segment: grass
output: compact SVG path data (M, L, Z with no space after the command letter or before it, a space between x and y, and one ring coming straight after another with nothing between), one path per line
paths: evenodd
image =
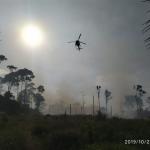
M146 150L150 149L150 146L145 144L125 144L125 139L130 140L134 139L136 140L140 139L149 140L150 134L150 120L138 120L116 119L101 119L97 117L87 116L43 116L38 114L30 115L32 114L22 115L13 115L0 114L0 150L142 150Z

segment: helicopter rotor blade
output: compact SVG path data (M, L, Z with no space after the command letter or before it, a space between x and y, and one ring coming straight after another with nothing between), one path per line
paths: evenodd
M77 41L69 41L71 42L66 42L69 43L75 43Z
M79 34L78 41L80 39L82 34L80 32L80 36Z
M150 37L149 37L144 40L145 42L146 43L150 41Z
M86 44L86 43L80 41L80 43L87 45Z

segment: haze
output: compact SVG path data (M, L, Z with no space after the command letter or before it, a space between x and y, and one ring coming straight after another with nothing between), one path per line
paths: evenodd
M91 103L92 96L96 94L96 84L102 85L102 95L105 88L107 88L112 91L113 95L114 107L116 112L120 111L121 98L128 94L129 94L133 84L142 84L146 91L150 90L150 82L149 82L150 70L149 63L150 51L144 48L144 36L141 31L143 27L142 25L145 20L145 15L146 9L144 4L137 0L75 0L25 0L0 0L0 20L1 39L4 40L0 43L1 53L7 56L9 60L5 63L3 63L3 69L0 73L4 73L6 64L12 64L20 68L24 67L32 69L36 77L36 82L44 85L46 90L45 95L48 104L53 103L59 100L68 99L76 102L80 101L82 97L82 93L84 93L86 98L86 103ZM22 45L20 37L20 30L23 25L31 22L36 23L43 27L46 37L45 44L33 51ZM80 33L82 33L81 39L88 44L79 53L75 48L73 44L68 44L67 41L76 40Z

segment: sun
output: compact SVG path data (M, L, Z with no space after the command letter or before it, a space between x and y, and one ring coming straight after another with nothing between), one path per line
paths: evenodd
M30 24L26 25L22 28L21 33L22 39L25 45L32 48L36 48L42 45L44 38L44 36L42 30L38 25L33 24Z

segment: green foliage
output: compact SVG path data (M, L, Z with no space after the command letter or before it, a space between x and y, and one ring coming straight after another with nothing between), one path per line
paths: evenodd
M90 116L43 116L39 114L32 113L23 115L16 115L12 116L4 113L0 115L0 150L20 150L18 149L25 150L110 150L146 150L150 149L150 145L133 145L135 144L127 145L125 144L125 140L138 139L149 139L150 131L150 120L133 120L117 119L113 119L97 120L97 118L93 118Z
M97 113L97 117L96 115L97 119L102 120L106 119L106 115L104 114L99 111Z
M108 143L99 145L95 144L86 146L85 150L110 150L108 149L115 150L139 150L135 147L122 144L109 144Z
M0 64L3 60L4 61L8 59L3 55L0 55Z
M27 149L26 140L23 134L21 134L23 133L16 130L13 130L7 129L7 131L5 130L1 131L0 136L0 149L3 150L25 150Z
M38 91L38 92L43 93L45 91L44 86L41 85L37 87Z
M35 101L36 109L39 110L39 108L41 104L41 103L45 101L44 97L39 93L38 93L36 94L35 95L35 100L34 98Z
M11 99L12 97L11 93L9 91L5 93L5 96L1 96L0 94L0 112L12 115L17 115L18 113L18 115L22 113L26 113L25 114L29 113L33 111L34 110L30 109L28 105L24 105L16 101Z
M9 91L7 91L6 93L5 91L4 98L8 100L13 100L14 98L13 94Z
M8 65L7 67L10 71L11 72L12 72L18 68L12 65Z
M32 137L33 136L41 138L44 137L48 135L49 131L47 127L46 125L46 127L43 125L35 125L31 130Z

